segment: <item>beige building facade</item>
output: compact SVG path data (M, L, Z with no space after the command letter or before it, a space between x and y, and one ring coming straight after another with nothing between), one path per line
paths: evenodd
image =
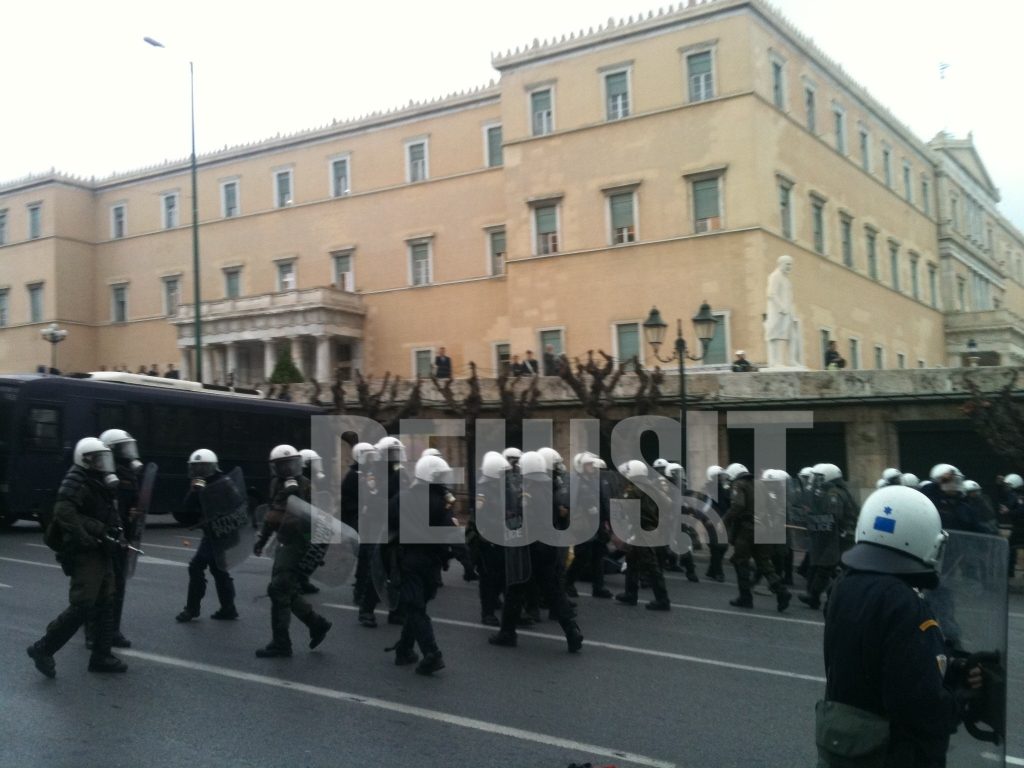
M998 195L969 139L921 141L801 34L759 0L718 0L680 8L494 57L500 81L472 92L199 157L198 186L203 370L207 381L259 383L286 348L304 374L322 381L340 373L423 375L441 346L452 356L457 377L473 362L488 376L528 349L538 356L547 345L574 357L592 349L654 365L639 328L653 304L668 318L681 317L693 348L689 319L706 300L722 321L702 368L725 367L738 347L756 362L767 360L762 324L766 282L780 255L789 253L805 364L820 369L826 340L835 340L851 368L910 368L960 365L969 339L986 365L1024 363L1024 237L997 212ZM53 174L0 185L0 371L31 371L50 357L40 331L54 321L70 332L59 348L58 368L73 370L176 364L189 375L195 345L189 165L179 162L91 182Z

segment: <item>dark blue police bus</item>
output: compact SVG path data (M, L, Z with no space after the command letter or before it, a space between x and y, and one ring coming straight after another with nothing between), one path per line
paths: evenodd
M222 468L241 467L254 502L266 495L269 483L268 453L276 444L287 443L299 448L310 446L311 417L325 412L321 408L261 398L254 390L241 391L189 382L131 374L97 373L73 377L34 375L0 375L0 526L10 526L19 519L46 520L54 505L57 488L71 463L75 443L84 436L97 436L108 428L124 428L136 439L142 460L160 465L149 514L168 514L180 503L187 489L187 460L191 452L203 446L216 452Z

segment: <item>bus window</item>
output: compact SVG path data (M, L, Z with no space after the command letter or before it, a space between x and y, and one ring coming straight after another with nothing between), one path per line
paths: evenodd
M127 429L125 425L124 407L118 404L98 403L96 409L97 435L109 429Z
M151 436L154 449L161 452L167 451L185 456L200 447L211 447L216 453L220 440L220 414L211 408L196 409L192 407L154 405L152 412L153 416Z
M60 412L57 408L41 407L29 407L25 426L24 438L26 450L61 450Z
M8 388L4 387L0 389L0 450L6 450L12 447L14 417L14 408L17 397L17 390L13 388Z

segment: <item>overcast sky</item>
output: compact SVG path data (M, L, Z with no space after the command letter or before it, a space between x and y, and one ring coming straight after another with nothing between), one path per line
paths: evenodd
M497 76L490 64L491 54L540 39L603 24L607 20L657 10L656 0L469 0L325 2L298 0L275 5L229 0L125 0L38 0L5 4L0 32L0 70L5 73L0 99L0 182L54 168L71 174L100 177L188 155L188 59L196 60L198 152L202 152L305 129L482 85ZM973 131L975 143L1002 196L1001 211L1024 231L1024 153L1020 149L1020 104L1016 50L1024 24L1024 2L1010 0L775 0L774 5L925 141L944 128L960 136ZM153 49L141 40L146 34L166 43L166 50ZM950 65L944 82L938 76L941 62Z

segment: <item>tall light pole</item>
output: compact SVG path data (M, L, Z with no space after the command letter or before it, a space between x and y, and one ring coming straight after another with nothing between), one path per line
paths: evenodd
M51 344L51 372L57 371L57 345L67 337L68 331L59 328L56 321L41 331L42 338Z
M681 430L681 456L680 463L688 470L687 404L686 395L685 360L699 361L705 358L708 345L714 336L718 320L713 314L709 304L705 301L692 319L695 333L701 344L701 354L697 356L689 355L685 339L682 333L681 319L677 319L677 335L675 340L673 354L666 358L661 358L657 353L663 341L667 326L656 307L652 307L648 317L643 324L644 337L653 350L655 358L664 363L678 361L680 422Z
M197 169L195 131L194 82L194 62L189 60L190 88L191 150L192 228L193 271L194 293L194 326L195 354L194 361L195 381L203 382L201 311L201 292L197 185ZM144 37L145 43L158 48L166 48L163 44L151 37Z

